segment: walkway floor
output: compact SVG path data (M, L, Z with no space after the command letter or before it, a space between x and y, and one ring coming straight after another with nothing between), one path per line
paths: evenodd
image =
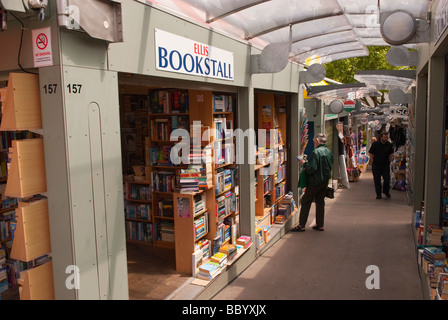
M392 198L376 200L371 171L361 174L360 180L350 184L350 189L338 189L333 200L326 199L325 232L310 229L314 224L314 205L311 209L306 232L289 232L261 256L232 282L214 297L215 300L309 300L368 300L415 300L424 299L423 292L418 270L415 246L411 223L412 219L412 208L406 204L406 193L391 189ZM379 289L367 289L366 281L372 274L365 271L371 265L379 267Z

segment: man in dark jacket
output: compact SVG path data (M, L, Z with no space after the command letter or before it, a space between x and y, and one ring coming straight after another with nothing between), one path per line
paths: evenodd
M325 208L325 195L329 180L330 181L333 162L333 153L327 148L326 141L326 136L320 132L314 138L314 149L308 161L301 160L300 163L306 171L307 183L306 189L301 201L301 207L299 220L299 224L292 229L292 231L305 231L305 228L312 202L315 200L316 210L316 225L312 228L319 231L323 231Z
M383 131L380 135L380 140L373 142L369 150L370 157L369 161L372 165L372 172L374 180L376 195L377 195L376 199L381 199L381 191L385 194L387 198L391 197L390 192L390 163L393 153L393 148L392 144L388 140L388 133ZM381 185L381 177L383 177L383 185Z

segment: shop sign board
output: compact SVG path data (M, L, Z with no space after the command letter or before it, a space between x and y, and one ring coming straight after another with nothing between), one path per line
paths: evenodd
M234 53L186 38L159 29L155 29L156 69L164 71L214 78L225 80L234 80Z
M45 28L37 29L32 30L32 38L33 54L34 66L35 68L49 66L53 66L53 61L51 41L51 30L50 26Z
M390 106L389 109L389 117L392 118L407 118L409 115L409 110L407 107L403 106Z

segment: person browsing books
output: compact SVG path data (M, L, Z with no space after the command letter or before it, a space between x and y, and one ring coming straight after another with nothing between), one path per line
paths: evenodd
M333 154L327 147L325 134L319 133L314 137L314 149L309 158L308 161L301 159L299 162L303 167L306 173L306 189L301 201L301 207L299 219L299 224L292 228L291 231L305 231L306 222L307 222L311 205L314 199L316 208L316 225L312 228L319 231L324 231L325 199L326 191L331 175L333 160Z
M393 148L392 144L388 140L389 136L387 132L382 132L380 135L380 140L373 142L369 150L370 157L369 161L372 165L372 173L373 175L376 195L376 199L382 199L381 192L385 194L387 198L391 198L390 191L390 164L393 153ZM383 183L381 186L381 178L383 178Z

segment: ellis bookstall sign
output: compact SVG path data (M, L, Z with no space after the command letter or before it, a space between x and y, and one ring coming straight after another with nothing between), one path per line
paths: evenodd
M226 51L221 49L170 33L163 31L159 29L155 29L156 67L157 70L214 78L225 80L234 80L234 59L233 52Z

